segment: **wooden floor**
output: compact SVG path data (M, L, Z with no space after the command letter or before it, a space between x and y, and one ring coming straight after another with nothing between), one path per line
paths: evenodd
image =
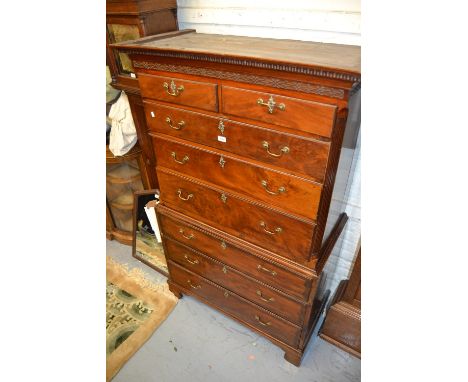
M317 337L311 341L300 368L294 366L283 359L284 352L257 334L192 298L184 295L168 318L155 333L126 364L114 378L112 382L187 382L248 382L252 381L259 382L303 382L307 381L324 382L337 382L360 381L360 361ZM131 248L120 244L115 241L107 241L107 254L119 262L143 269L150 279L156 282L164 282L165 277L131 257Z

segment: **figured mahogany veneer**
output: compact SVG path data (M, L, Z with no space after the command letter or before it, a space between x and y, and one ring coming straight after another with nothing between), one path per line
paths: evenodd
M139 77L140 90L143 97L177 104L187 106L197 107L204 110L217 111L217 86L213 84L201 82L191 81L151 75L141 74Z
M131 57L142 93L149 138L154 148L161 198L157 211L169 268L169 288L178 296L188 294L217 309L266 337L285 351L285 359L295 365L299 364L330 293L325 288L324 267L347 221L343 205L359 124L359 114L349 109L350 101L359 99L360 63L360 47L234 36L200 34L188 31L112 45L119 51L126 53Z
M153 132L172 136L226 151L281 168L309 176L314 180L321 183L324 179L330 145L329 143L305 136L295 135L271 128L265 128L249 124L237 122L226 118L215 117L200 113L164 105L165 104L144 101L145 111L149 129Z
M301 325L303 320L303 316L305 311L305 302L299 302L276 289L244 275L242 273L195 250L185 246L172 239L167 239L166 244L169 258L175 262L191 271L196 273L217 283L247 299L294 323Z
M253 91L224 86L223 85L222 90L223 101L222 106L223 111L227 114L238 116L282 126L316 134L329 138L333 127L336 108L335 106L288 97L270 93ZM258 101L260 99L266 104L271 99L276 103L272 113L266 112L267 106L259 106ZM283 106L284 110L279 109Z
M158 148L156 152L158 165L181 173L199 179L230 189L247 196L254 195L257 199L287 211L312 219L316 218L322 188L320 184L312 181L269 168L264 166L224 152L216 149L207 149L201 146L190 145L184 142L166 139L159 135L153 135L153 145Z
M286 267L279 265L273 261L242 250L225 237L221 239L215 236L211 233L205 232L197 226L194 226L184 221L165 215L165 211L159 208L158 211L162 229L166 237L172 238L203 253L208 254L213 258L250 276L263 283L273 286L302 301L306 301L311 283L310 280L311 276L305 274L295 273Z
M289 322L252 303L236 294L211 282L207 279L193 273L169 260L168 265L172 280L183 287L192 289L192 292L210 300L218 305L222 306L223 310L242 320L247 322L255 327L260 331L265 332L276 337L291 346L297 346L300 334L300 327Z
M225 230L233 235L253 243L273 252L282 253L286 257L301 263L306 262L311 248L311 239L316 225L311 222L283 214L258 203L254 204L253 202L225 190L208 186L200 182L195 182L178 174L159 167L158 176L160 180L161 199L165 199L165 204L177 211L206 222L211 225Z

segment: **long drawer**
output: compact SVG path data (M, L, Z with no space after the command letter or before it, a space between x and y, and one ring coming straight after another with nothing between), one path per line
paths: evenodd
M284 318L296 324L301 325L303 321L303 317L305 308L304 304L294 300L285 294L253 279L247 277L230 267L203 254L181 244L174 240L167 238L165 243L167 251L166 255L175 262L194 272L247 299Z
M311 281L305 277L276 264L242 250L231 243L225 240L217 238L195 227L184 222L165 215L158 208L158 214L161 225L161 229L165 238L169 237L177 240L203 253L209 254L209 256L245 273L262 282L270 285L302 300L306 300L309 292Z
M138 77L140 89L143 98L149 98L186 106L196 107L205 110L214 111L218 111L217 89L217 85L212 83L192 81L175 78L139 73Z
M158 177L160 185L161 197L163 203L173 209L196 219L202 219L217 228L224 230L232 235L246 240L259 246L303 264L308 258L315 226L313 222L298 219L244 199L220 189L215 188L173 172L158 167Z
M301 329L297 326L248 301L226 289L200 276L193 273L169 260L168 265L170 273L170 280L181 286L206 299L215 305L219 306L222 310L243 321L253 326L258 330L274 337L293 347L298 345Z
M312 219L316 219L322 188L321 184L264 167L257 164L230 155L226 155L223 151L205 148L204 146L193 146L185 142L163 139L161 135L153 136L153 144L156 153L158 166L162 166L201 180L207 181L221 187L236 191L280 208Z
M264 122L315 134L330 138L333 128L335 117L336 106L295 98L287 97L275 94L230 87L226 86L222 86L222 108L221 112L250 119Z
M233 121L224 118L214 117L191 111L164 105L146 100L144 104L146 117L149 129L154 132L164 134L224 150L256 160L310 176L319 182L323 182L329 153L330 143L291 134L281 131Z

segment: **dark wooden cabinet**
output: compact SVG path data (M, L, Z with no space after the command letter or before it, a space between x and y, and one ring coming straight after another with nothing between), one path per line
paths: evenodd
M166 32L177 30L177 5L176 0L106 0L106 24L108 53L107 58L110 68L114 84L129 87L138 88L138 81L136 80L134 70L130 59L126 53L117 51L109 47L110 44L131 40L135 40L143 37Z
M326 340L351 354L361 358L361 247L359 243L357 252L357 256L349 279L344 280L340 283L327 311L327 315L320 331L320 337Z
M111 85L115 88L126 92L137 132L138 139L142 152L144 166L148 167L149 181L149 188L158 188L158 181L154 170L155 162L152 144L146 133L147 128L139 86L131 60L126 52L120 52L112 48L110 44L177 30L177 5L176 0L106 0L106 61L111 73L112 79Z
M342 203L350 171L359 126L347 117L360 95L360 47L295 41L199 34L192 31L180 31L111 46L117 50L130 56L140 86L149 139L153 144L161 195L158 212L165 250L168 260L170 289L177 295L190 294L263 335L285 350L285 358L295 365L299 364L328 297L324 287L323 268L347 220Z
M115 157L106 145L106 237L111 240L115 239L124 244L131 245L133 241L133 192L149 188L149 177L144 164L142 152L138 142L128 153L122 156Z

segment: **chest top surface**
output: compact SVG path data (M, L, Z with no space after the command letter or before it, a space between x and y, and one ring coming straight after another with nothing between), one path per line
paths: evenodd
M290 40L251 37L224 35L196 33L192 30L184 30L174 34L154 36L115 45L124 50L130 50L135 54L145 54L166 55L171 53L175 56L186 57L190 54L199 55L207 55L218 58L220 62L233 58L241 61L237 62L242 65L242 59L248 59L265 62L312 68L350 75L355 81L360 79L360 62L361 48L357 46Z

